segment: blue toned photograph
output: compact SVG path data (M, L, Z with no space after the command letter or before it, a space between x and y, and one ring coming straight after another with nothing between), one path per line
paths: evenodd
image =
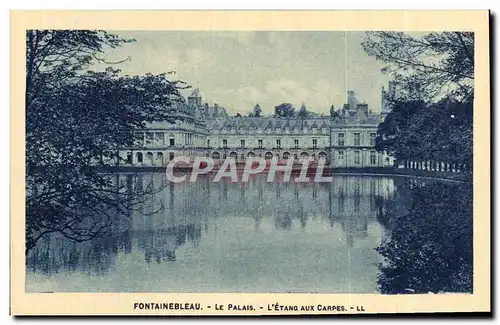
M461 31L398 32L388 31L137 31L65 30L26 30L26 253L26 292L191 293L326 293L391 295L473 293L473 172L474 33Z

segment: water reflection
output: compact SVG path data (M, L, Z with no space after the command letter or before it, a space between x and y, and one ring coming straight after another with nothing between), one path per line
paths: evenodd
M472 293L473 276L472 203L472 188L471 184L434 182L413 182L398 190L398 196L387 204L385 213L381 214L379 219L389 231L390 235L376 250L386 258L380 266L379 287L382 293L394 294L399 293L416 293L465 292Z
M81 243L74 243L57 236L45 238L27 257L27 291L204 292L360 292L405 293L416 285L402 279L398 274L411 274L412 280L421 272L427 272L432 263L419 261L419 267L400 263L401 259L416 259L412 256L393 247L404 239L407 245L420 245L411 234L433 230L430 222L437 209L432 204L452 205L452 195L441 201L438 196L458 189L439 183L432 185L443 189L438 193L422 189L415 200L414 192L431 185L421 180L410 186L404 178L336 176L333 183L267 183L265 177L255 177L247 183L212 183L209 178L200 178L196 183L166 184L163 174L145 174L133 180L143 187L163 188L158 194L147 196L141 205L116 221L117 235ZM435 231L425 238L445 246L450 237ZM472 221L470 212L464 209L459 217L465 230ZM466 251L471 238L451 243ZM438 216L432 225L445 219L456 220L453 213L443 217ZM407 222L414 214L421 222ZM461 269L461 278L471 270ZM121 175L120 179L130 180L130 176ZM443 247L429 246L428 251ZM445 286L442 290L452 289L456 287Z

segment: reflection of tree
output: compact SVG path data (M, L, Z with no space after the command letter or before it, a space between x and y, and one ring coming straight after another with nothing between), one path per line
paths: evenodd
M392 220L392 232L390 240L383 242L376 250L386 258L380 267L380 273L378 281L381 292L389 294L406 293L451 292L472 292L472 264L473 260L472 241L472 189L470 185L434 182L427 184L421 184L412 188L413 203L408 206L408 213L398 216L390 215L394 212L389 208L387 220Z
M380 196L375 196L374 198L377 211L376 216L378 222L389 232L392 230L395 220L399 216L408 214L408 208L412 205L413 201L411 188L415 185L412 185L416 180L419 184L423 182L413 179L406 180L402 178L394 178L394 185L395 189L393 197L387 200Z
M188 242L192 242L196 247L198 244L202 234L202 224L190 224L188 225L179 225L173 227L142 231L137 233L139 240L139 248L144 249L145 260L148 264L154 259L158 264L162 261L176 261L176 249Z
M134 248L144 250L145 260L148 264L153 260L159 263L163 261L176 261L176 248L190 242L197 247L202 235L202 224L188 224L163 228L144 230L135 232L128 230L120 235L106 238L96 238L91 241L81 243L71 242L64 238L54 236L42 239L41 245L36 246L30 253L27 259L27 269L46 274L58 273L60 271L84 271L89 274L102 274L109 271L114 267L117 256L119 252L127 254L132 251L132 237L138 238L138 247Z
M96 238L88 242L78 243L69 241L61 236L53 236L42 239L41 244L36 246L30 253L27 259L27 268L36 271L46 274L50 274L57 273L62 270L78 271L84 271L90 274L101 274L107 272L114 265L117 253L121 251L128 253L132 250L130 233L127 231L120 235L106 238Z

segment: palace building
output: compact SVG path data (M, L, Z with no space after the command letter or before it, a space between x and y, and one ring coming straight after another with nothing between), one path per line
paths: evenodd
M388 111L384 100L388 92L382 90L381 114L371 112L367 105L358 101L353 91L348 91L347 102L342 108L335 110L332 105L329 115L320 115L309 110L303 105L299 113L292 117L278 117L279 115L257 117L243 116L229 116L225 108L215 104L211 106L203 104L199 90L195 89L185 102L177 104L176 113L178 118L176 123L158 122L149 123L146 130L138 133L136 145L130 148L121 148L120 153L125 165L134 166L166 166L170 160L177 156L186 156L193 158L197 156L210 157L216 160L231 158L238 163L244 163L248 157L263 157L267 159L277 158L282 161L291 158L299 160L309 156L314 162L323 156L331 167L384 167L393 165L393 159L385 154L375 151L375 141L378 126ZM260 110L258 104L254 109Z

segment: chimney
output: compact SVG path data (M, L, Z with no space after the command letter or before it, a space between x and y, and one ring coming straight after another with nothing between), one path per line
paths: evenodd
M208 103L205 102L203 105L203 106L200 110L202 111L204 116L210 116L209 107Z
M357 104L357 110L361 110L367 114L368 116L368 104L363 103L361 104Z
M356 105L359 103L357 99L356 100L355 92L351 90L350 90L348 91L347 92L347 103L349 107L348 109L352 110L356 109Z

